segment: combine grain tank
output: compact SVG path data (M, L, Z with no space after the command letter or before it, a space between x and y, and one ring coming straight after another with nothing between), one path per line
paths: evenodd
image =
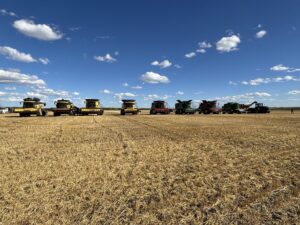
M55 102L54 103L56 106L57 107L50 110L53 111L53 115L55 116L59 116L64 114L71 115L77 115L79 112L79 108L74 105L70 100L60 99L62 100L58 100Z
M231 114L235 114L233 113L238 114L245 113L246 111L242 109L240 104L236 102L229 102L225 104L224 104L222 108L222 113L224 114L226 113Z
M197 111L193 108L192 107L192 100L185 101L177 100L177 103L175 105L175 114L193 114Z
M136 101L134 100L129 99L125 99L121 101L123 102L122 107L120 113L121 115L125 115L127 113L134 114L132 115L136 115L141 111L137 108Z
M99 99L86 99L85 102L86 106L85 107L80 109L80 115L92 115L90 114L99 115L103 115L104 111L104 110L100 108L100 103Z
M24 105L20 108L16 108L14 109L14 113L19 113L20 117L25 117L33 115L42 116L46 116L47 114L47 110L43 107L47 104L43 102L41 102L39 98L25 98L24 97L23 102L20 103Z
M202 103L200 103L198 110L200 115L201 113L206 114L212 114L210 113L216 114L220 114L218 113L222 112L222 109L217 106L217 101L211 101L203 100Z
M172 111L168 106L167 102L159 100L157 101L153 101L151 106L150 113L151 114L170 114L171 110Z

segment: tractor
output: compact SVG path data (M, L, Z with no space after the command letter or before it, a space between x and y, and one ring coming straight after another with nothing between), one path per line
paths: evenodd
M41 102L39 98L25 98L22 100L24 101L19 103L24 105L20 108L15 108L14 111L15 113L19 113L20 117L27 117L32 115L43 116L47 116L47 110L43 107L47 105L45 104L47 103Z
M103 115L104 111L104 110L100 108L100 103L99 99L86 99L85 102L86 106L85 107L80 109L80 115L88 115L92 114L97 115Z
M175 114L193 114L197 111L193 108L192 107L192 100L183 101L179 100L177 100L177 103L175 105Z
M127 99L123 99L122 102L123 102L122 107L120 113L121 115L125 115L126 113L130 113L134 115L137 115L140 111L137 107L136 102L135 100Z
M246 111L242 109L240 104L236 102L229 102L225 104L224 104L222 108L222 113L225 114L225 113L232 114L238 114L245 113Z
M199 106L198 110L199 114L203 113L204 114L212 114L210 113L216 114L220 114L218 113L222 112L222 109L217 106L217 101L215 100L216 101L211 101L203 100L202 103L199 104Z
M258 103L256 102L254 107L250 107L247 109L247 113L270 113L270 110L268 106L264 106L263 103Z
M59 116L64 114L71 115L78 115L79 113L79 108L74 105L70 100L61 99L54 102L54 103L56 106L57 107L50 110L53 111L53 115L55 116Z
M171 111L172 113L172 111L168 106L167 102L160 100L156 101L153 101L151 106L150 113L151 114L170 114Z

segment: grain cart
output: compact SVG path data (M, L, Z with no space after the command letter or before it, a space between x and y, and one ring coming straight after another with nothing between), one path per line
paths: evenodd
M179 100L177 100L177 103L175 105L175 114L193 114L197 111L193 108L192 107L192 100L183 101Z
M270 113L270 110L268 106L264 106L263 103L255 103L255 107L250 107L247 109L247 113Z
M168 107L168 106L167 102L160 100L156 101L153 101L151 106L150 113L151 114L158 114L156 113L163 114L171 114L169 113L173 111Z
M24 105L23 106L19 108L15 108L13 112L15 113L19 113L20 117L25 117L33 115L42 116L46 116L47 114L47 110L43 107L47 104L43 102L41 102L39 98L25 98L22 100L24 101L19 103Z
M242 109L240 104L236 102L229 102L225 104L224 104L222 108L222 113L225 114L225 113L232 114L236 113L237 114L245 113L246 111Z
M120 113L121 115L125 115L126 113L130 113L134 115L136 115L141 111L137 108L136 101L134 100L129 99L125 99L121 101L123 102L122 107Z
M59 116L64 114L71 115L77 115L79 112L79 108L74 105L70 100L61 99L54 102L54 103L56 106L56 108L52 108L51 111L53 111L53 115L55 116Z
M86 106L85 107L80 109L80 115L88 115L92 114L97 115L103 115L104 111L104 110L100 108L100 103L99 99L86 99L85 102Z
M203 100L202 103L199 104L199 106L198 110L199 114L203 113L204 114L208 114L212 113L214 114L218 114L223 111L222 110L222 109L217 106L217 101L215 100L216 101L211 101Z

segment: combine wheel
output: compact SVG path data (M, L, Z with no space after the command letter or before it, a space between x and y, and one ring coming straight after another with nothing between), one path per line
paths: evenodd
M42 112L42 116L48 116L48 111L47 110L43 110Z

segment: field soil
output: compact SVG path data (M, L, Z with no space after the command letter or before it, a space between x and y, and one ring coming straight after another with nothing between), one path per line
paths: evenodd
M249 224L300 224L300 202L299 198L300 178L300 111L292 115L287 111L277 111L266 115L148 115L145 111L140 115L134 116L130 115L120 116L118 112L107 112L102 116L88 116L34 117L19 118L16 114L0 115L0 225L79 224Z

